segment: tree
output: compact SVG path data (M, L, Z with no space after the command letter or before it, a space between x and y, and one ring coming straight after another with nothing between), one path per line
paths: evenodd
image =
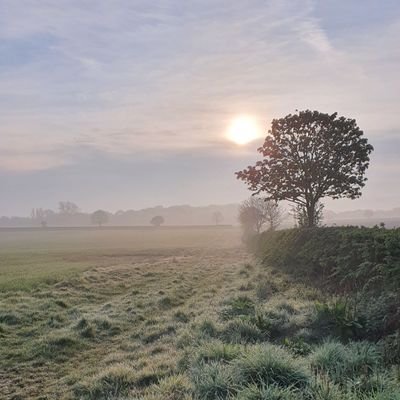
M223 219L223 214L219 211L215 211L212 216L214 221L216 225L218 225L222 222L224 218Z
M60 201L59 204L59 210L60 214L69 215L73 215L78 213L79 212L79 208L75 203L68 201Z
M369 165L369 156L373 149L357 125L355 120L337 116L337 113L326 114L315 111L306 110L280 119L274 119L264 143L258 151L264 157L254 165L236 173L238 179L242 180L248 185L249 189L257 194L265 193L267 199L278 201L286 200L302 208L306 216L306 226L315 226L317 222L317 207L321 198L328 197L335 199L346 197L352 199L361 197L361 189L367 180L364 175Z
M109 218L109 217L106 211L101 210L97 210L91 215L91 219L92 223L97 225L100 227L108 222Z
M47 222L48 218L53 216L54 212L51 210L47 210L40 208L33 208L31 212L31 219L39 224L43 227L47 227Z
M158 227L160 227L165 221L163 217L158 215L159 216L154 216L151 220L150 222L153 226Z
M245 232L248 233L254 232L259 233L264 225L267 225L269 230L275 230L281 222L283 216L283 212L280 206L276 202L259 197L251 196L249 199L242 202L239 208L239 220Z
M295 226L297 226L301 228L308 227L308 218L307 213L305 207L304 207L300 205L296 205L296 206L292 208L291 213L294 217L295 221ZM314 225L318 227L321 223L323 219L323 212L324 206L322 203L318 202L315 208L314 217Z

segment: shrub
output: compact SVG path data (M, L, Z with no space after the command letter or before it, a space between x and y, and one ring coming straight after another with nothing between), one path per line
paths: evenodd
M278 346L270 345L259 345L252 347L245 353L233 362L233 375L236 382L245 385L254 383L258 386L267 385L275 385L283 388L292 387L301 388L306 386L309 382L310 378L309 374L303 365L297 360L293 358L284 350Z
M377 291L398 290L400 286L400 228L394 229L347 227L325 227L326 228L290 229L263 233L252 239L251 247L264 262L274 266L282 268L289 272L293 272L300 276L315 276L323 279L333 289L339 291L352 291L364 288Z
M311 325L313 331L321 337L330 336L340 338L345 340L359 337L361 332L364 328L362 323L347 301L339 299L331 303L315 303L315 318Z

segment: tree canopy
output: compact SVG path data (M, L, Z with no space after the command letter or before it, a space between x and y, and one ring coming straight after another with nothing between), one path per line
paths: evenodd
M91 217L92 223L101 226L107 223L109 219L107 212L102 210L98 210L94 212Z
M242 227L246 233L251 233L253 232L260 233L264 225L267 225L267 230L275 230L280 225L283 215L283 211L279 205L279 204L271 200L266 200L260 197L252 196L250 198L242 202L239 207L239 215L238 217Z
M320 199L327 197L336 199L345 197L353 199L361 197L361 189L365 184L366 179L364 175L369 165L369 155L373 150L354 119L339 117L337 113L327 114L316 111L307 110L290 114L283 118L274 119L263 146L257 150L264 157L254 165L236 173L238 179L243 180L255 194L263 193L266 199L278 201L285 200L293 203L303 208L307 217L307 226L314 226L316 221L316 208Z
M153 226L158 227L162 225L165 221L163 216L158 215L153 217L150 222Z

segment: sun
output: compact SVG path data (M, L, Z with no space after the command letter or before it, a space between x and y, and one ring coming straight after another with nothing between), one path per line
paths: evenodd
M255 118L250 116L242 115L235 118L231 123L228 129L227 138L238 145L244 145L252 141L261 137L261 130Z

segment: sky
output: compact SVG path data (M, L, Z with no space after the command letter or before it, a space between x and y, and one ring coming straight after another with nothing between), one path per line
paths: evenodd
M236 203L251 194L233 174L259 158L256 150L262 143L262 137L241 147L226 139L228 126L239 115L251 115L266 134L272 119L282 117L299 109L313 109L354 118L375 148L367 176L369 180L359 200L326 200L326 207L336 211L360 208L391 208L400 206L400 116L400 2L396 0L245 0L241 1L215 0L113 0L0 0L0 215L29 215L32 207L56 208L59 200L75 201L85 212L100 208L109 210L136 209L158 205L189 204L196 205Z

